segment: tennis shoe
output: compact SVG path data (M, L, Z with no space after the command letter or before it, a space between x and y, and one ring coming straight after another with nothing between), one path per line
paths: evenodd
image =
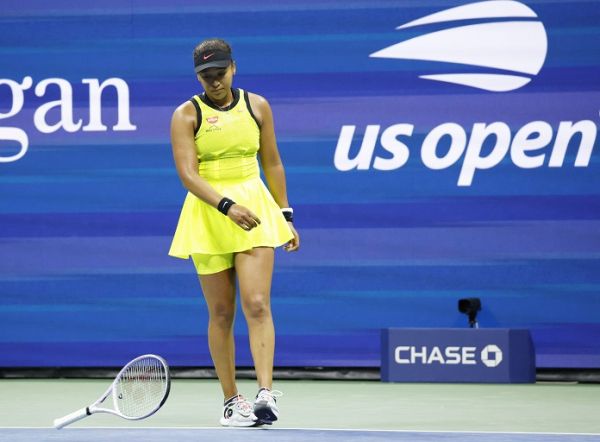
M257 425L257 419L253 412L252 404L240 395L238 395L228 400L224 405L223 416L220 420L220 424L223 426L232 427L249 427Z
M279 416L279 410L276 403L276 398L284 394L280 391L263 388L259 390L254 403L254 414L258 420L259 424L265 424L269 425L278 420Z

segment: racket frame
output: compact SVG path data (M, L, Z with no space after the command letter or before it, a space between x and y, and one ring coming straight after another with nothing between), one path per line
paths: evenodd
M78 410L62 417L54 420L54 427L58 429L85 418L95 413L106 413L115 415L128 420L138 420L146 418L152 415L158 411L166 401L170 392L170 373L168 365L164 359L159 356L152 354L146 354L137 357L126 364L119 372L104 394L92 404L87 407ZM128 416L118 411L117 396L113 394L113 409L98 406L103 403L109 396L116 391L116 386L131 365L135 364L138 361L146 358L151 358L159 361L163 367L165 372L165 376L166 390L162 399L151 411L141 416Z

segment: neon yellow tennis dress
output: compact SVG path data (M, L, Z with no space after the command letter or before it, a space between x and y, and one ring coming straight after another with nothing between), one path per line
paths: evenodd
M257 215L261 222L258 226L249 231L245 231L216 209L198 198L190 192L186 196L169 253L171 256L187 259L194 254L217 255L239 252L262 246L277 247L286 243L292 239L293 235L279 207L266 187L260 177L257 155L260 145L260 130L249 104L248 93L240 89L232 89L234 101L228 110L223 111L211 106L210 101L200 96L194 96L192 100L198 112L200 126L195 136L195 143L199 161L199 173L217 192L248 208Z

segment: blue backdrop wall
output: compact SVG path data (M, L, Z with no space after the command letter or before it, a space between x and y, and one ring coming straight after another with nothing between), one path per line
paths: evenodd
M472 296L482 298L481 327L529 327L536 347L538 367L600 367L600 156L597 136L600 96L600 1L535 1L515 2L318 0L239 1L103 1L89 7L84 1L3 1L0 12L0 366L115 366L142 352L162 353L172 365L211 365L206 340L207 316L192 263L166 256L185 193L175 172L169 144L169 121L174 108L201 89L193 73L191 50L203 38L217 36L232 42L238 72L234 84L269 98L303 249L295 255L278 252L273 287L273 307L278 333L276 366L379 366L379 330L384 327L467 327L467 318L457 311L457 299ZM236 320L239 365L251 365L241 313Z

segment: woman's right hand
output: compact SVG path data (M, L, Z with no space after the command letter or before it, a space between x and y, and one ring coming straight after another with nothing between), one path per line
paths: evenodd
M227 212L227 216L240 227L245 230L248 231L256 227L261 223L259 218L250 210L244 206L237 204L233 204Z

